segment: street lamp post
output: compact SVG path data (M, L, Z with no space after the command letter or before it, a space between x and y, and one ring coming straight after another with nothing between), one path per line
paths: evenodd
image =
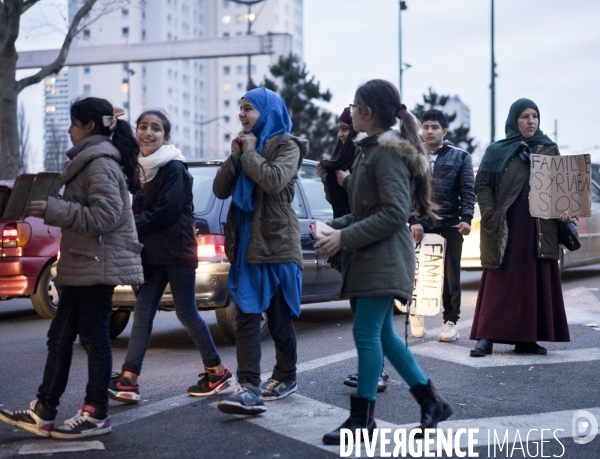
M403 87L402 83L403 77L403 73L404 69L402 58L402 30L401 26L402 22L401 19L402 15L402 11L407 9L406 1L399 0L399 18L398 22L399 30L399 91L402 96ZM410 67L409 64L406 68Z
M236 3L243 4L247 5L248 10L247 17L248 28L247 31L247 35L252 35L252 24L256 16L252 14L251 9L252 5L265 1L266 0L230 0ZM247 73L248 79L247 86L247 90L250 90L252 85L251 68L251 55L247 55Z
M202 158L204 157L203 146L204 136L203 131L203 127L206 125L211 123L225 118L225 116L220 116L204 121L203 122L203 117L201 117L201 121L194 121L193 123L199 126L200 126L200 157Z
M490 86L491 96L491 107L490 105L491 113L491 143L495 142L496 137L495 132L495 126L496 122L495 117L495 79L497 75L495 70L496 68L494 46L494 0L491 0L491 82Z

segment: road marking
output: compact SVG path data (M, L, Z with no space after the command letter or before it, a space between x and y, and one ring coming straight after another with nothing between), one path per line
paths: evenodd
M580 287L564 291L563 290L563 295L568 324L584 324L590 322L596 322L600 321L600 300L587 288L583 287Z
M266 403L267 411L263 415L252 417L241 417L258 426L293 439L339 455L339 446L330 446L322 444L322 438L324 434L338 427L349 415L348 409L344 409L311 399L296 393L282 400ZM480 430L473 436L478 442L477 447L488 446L488 430L490 434L490 445L497 443L492 430L496 429L498 439L501 444L507 430L509 444L514 443L517 429L524 444L530 431L529 441L540 441L542 433L540 429L551 429L544 434L544 440L558 438L566 438L572 435L572 419L576 409L562 411L525 415L481 418L442 422L437 427L441 429L453 429L453 433L462 428ZM418 425L417 423L398 425L377 419L377 427L384 428L409 430ZM594 415L600 420L600 408L585 408ZM467 445L467 438L464 434L461 438L461 446L463 450ZM415 419L419 418L419 409L415 403L414 410ZM375 456L379 458L379 450ZM393 450L393 446L386 451Z
M437 359L477 368L530 365L541 365L600 360L600 348L594 348L567 350L549 351L547 355L524 355L516 354L512 351L499 352L495 352L489 356L477 358L470 357L469 349L461 346L449 344L440 345L438 342L428 342L423 344L412 347L413 353L423 356Z

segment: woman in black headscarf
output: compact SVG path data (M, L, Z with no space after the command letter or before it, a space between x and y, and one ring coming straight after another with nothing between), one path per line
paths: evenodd
M355 158L356 147L353 141L357 134L353 126L350 110L347 106L339 117L338 126L338 141L330 159L321 161L317 166L316 171L324 184L325 191L328 202L332 205L334 218L342 217L350 212L347 191L342 184L344 180L348 175Z
M538 106L530 99L519 99L511 106L506 123L506 139L490 144L478 169L475 190L481 213L481 259L483 270L470 339L479 341L471 353L471 357L482 357L492 352L493 343L515 344L515 354L547 354L546 349L538 345L536 341L570 342L563 299L558 261L560 253L556 220L530 217L529 204L530 153L554 156L560 155L556 144L539 129L540 116ZM560 221L573 221L566 212L560 217Z

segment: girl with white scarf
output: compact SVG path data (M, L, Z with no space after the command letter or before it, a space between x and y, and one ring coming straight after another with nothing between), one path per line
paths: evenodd
M176 314L190 335L200 352L204 366L198 382L188 388L188 394L195 396L210 396L227 388L235 380L227 367L222 364L208 327L198 312L195 297L195 271L198 265L192 192L193 179L185 164L185 158L176 147L169 143L171 124L165 112L161 110L147 110L137 119L136 138L141 148L139 163L142 169L140 180L144 186L134 197L132 206L139 238L144 245L142 259L145 281L137 293L133 325L127 353L121 373L112 378L109 390L110 398L127 403L136 403L140 400L138 379L145 354L150 342L153 321L161 298L168 282L172 292Z

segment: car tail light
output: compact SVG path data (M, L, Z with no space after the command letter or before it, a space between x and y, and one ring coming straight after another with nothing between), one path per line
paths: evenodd
M16 222L14 223L10 223L5 225L2 232L2 247L5 248L25 247L30 242L31 236L31 226L25 222Z
M220 235L202 235L196 237L198 245L197 251L197 255L199 259L206 258L225 257L224 236Z

